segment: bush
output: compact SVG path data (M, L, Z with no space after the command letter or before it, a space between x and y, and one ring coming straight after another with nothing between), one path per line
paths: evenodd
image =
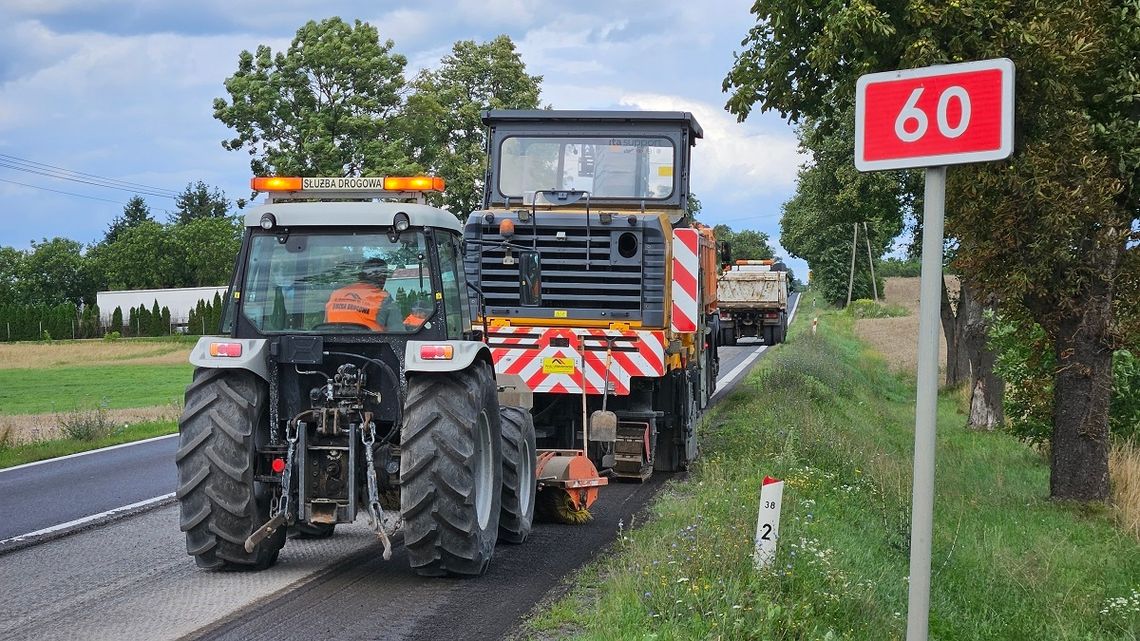
M883 277L919 277L921 273L921 261L917 259L909 260L905 260L893 258L889 258L880 262L876 268L877 275Z
M103 340L108 341L118 341L121 337L121 333L118 331L110 331L103 336Z
M1118 350L1113 357L1113 393L1110 409L1110 431L1115 437L1140 444L1140 358L1128 350Z
M874 318L897 317L906 316L910 314L909 310L903 306L882 304L869 299L856 299L846 310L846 312L856 318Z
M1048 444L1053 432L1053 378L1056 362L1051 343L1042 328L1035 323L986 312L989 330L987 346L995 355L995 373L1005 381L1004 407L1008 431L1024 441L1034 444ZM1109 429L1114 438L1140 443L1140 359L1128 350L1119 350L1113 354L1113 390L1110 408Z
M93 441L110 435L114 431L114 426L109 416L108 407L108 401L105 399L93 407L80 408L70 411L59 418L60 427L63 434L66 438L82 441Z

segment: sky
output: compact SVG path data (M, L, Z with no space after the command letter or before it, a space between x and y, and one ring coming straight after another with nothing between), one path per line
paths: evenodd
M692 189L702 203L701 222L767 232L778 254L780 207L793 194L797 170L806 158L799 153L793 129L776 114L753 113L743 124L725 111L721 84L753 20L748 0L582 0L572 3L513 0L325 1L273 0L0 0L0 245L28 249L33 240L61 236L88 243L97 242L131 195L141 194L161 222L173 208L172 194L199 180L223 190L230 199L249 198L249 156L243 151L225 151L220 143L232 133L212 115L212 99L225 95L223 83L236 70L239 53L265 43L275 51L286 49L301 24L334 16L371 23L409 60L406 76L436 66L457 40L487 41L502 33L512 37L530 74L543 75L541 102L560 109L679 110L693 112L706 134L693 151ZM81 173L82 182L52 178L59 168ZM789 263L802 280L808 270L802 260ZM111 189L91 184L111 178L124 189Z

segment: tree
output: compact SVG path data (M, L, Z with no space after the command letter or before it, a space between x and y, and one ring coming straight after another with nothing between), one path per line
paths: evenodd
M172 250L178 258L176 266L176 285L182 287L196 287L228 284L241 241L242 225L228 218L217 218L198 218L175 226L169 230Z
M26 258L25 253L12 247L0 247L0 301L7 303L23 300L24 293L21 278L23 270L23 264Z
M117 306L112 315L111 325L108 331L111 331L123 333L124 329L123 324L123 314L120 306Z
M729 243L731 247L732 259L737 260L761 260L774 258L774 253L769 243L769 238L766 233L752 230L742 230L736 233L727 225L721 224L714 226L714 233L718 241Z
M260 45L255 52L241 51L236 72L224 82L228 97L214 99L214 116L237 133L221 143L226 150L246 150L250 155L253 175L357 176L394 174L409 167L402 142L388 131L401 110L406 57L392 52L393 41L380 42L376 28L358 20L351 25L337 17L307 23L298 30L287 52L274 54L268 45Z
M128 200L121 216L115 218L110 225L103 240L104 244L114 242L122 231L136 227L146 222L153 222L153 218L146 202L141 196L135 195Z
M25 304L54 306L66 302L79 305L85 301L94 303L96 286L92 271L85 258L83 245L70 239L57 237L50 240L44 239L38 243L33 241L32 248L23 261L20 278Z
M421 167L444 177L447 184L446 193L433 201L463 219L481 204L486 164L486 131L481 119L482 111L488 109L538 109L542 77L528 75L524 64L511 39L503 34L491 41L479 44L472 40L456 41L449 55L444 56L438 69L423 71L412 83L415 92L409 99L404 121L413 157Z
M1113 343L1117 342L1116 285L1133 277L1120 269L1133 269L1137 222L1140 215L1140 130L1135 96L1140 93L1140 5L1077 0L1013 4L976 0L948 3L837 3L807 8L792 0L760 0L752 7L757 20L724 83L730 111L744 118L755 104L795 120L814 119L827 134L839 128L852 104L856 77L866 72L1003 56L1016 62L1018 153L1009 161L959 167L949 172L947 232L959 241L956 263L984 297L992 296L1007 306L1022 305L1047 334L1056 356L1050 495L1058 499L1099 500L1108 497L1107 428Z
M175 212L170 215L169 222L173 224L186 224L197 219L225 219L228 215L230 205L223 191L215 187L212 191L207 184L201 181L188 184L184 191L175 198Z
M103 244L96 248L94 258L109 289L133 289L169 287L175 283L175 268L177 259L168 229L159 223L149 220L121 232L114 242Z

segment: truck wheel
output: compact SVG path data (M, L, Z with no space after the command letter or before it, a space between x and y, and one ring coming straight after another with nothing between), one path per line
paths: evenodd
M536 461L536 440L532 416L526 408L514 406L501 406L503 480L501 496L501 507L499 525L499 540L511 543L522 543L530 533L534 516L536 489L535 469Z
M254 480L257 447L267 437L267 388L264 382L246 370L198 368L186 392L184 409L179 421L180 440L176 458L179 479L176 495L180 505L180 529L186 533L187 551L200 567L210 569L264 569L274 564L285 541L286 529L282 528L258 545L252 553L245 552L244 542L253 531L268 521L274 485Z
M726 328L721 330L722 332L722 337L721 344L727 346L736 346L737 343L734 328Z
M400 483L404 539L411 567L419 574L427 576L459 575L472 576L483 574L489 563L498 536L502 480L501 427L493 374L486 363L478 362L464 371L410 376L402 430Z
M774 341L776 344L785 342L787 329L786 318L782 314L781 320L781 324L775 327L773 331L774 335Z

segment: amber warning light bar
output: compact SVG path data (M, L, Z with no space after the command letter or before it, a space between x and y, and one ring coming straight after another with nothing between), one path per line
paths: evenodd
M372 192L381 191L398 192L421 191L443 191L445 186L444 178L436 176L346 177L255 177L251 179L251 187L254 191L263 192L330 191L338 192L355 191L365 191Z

